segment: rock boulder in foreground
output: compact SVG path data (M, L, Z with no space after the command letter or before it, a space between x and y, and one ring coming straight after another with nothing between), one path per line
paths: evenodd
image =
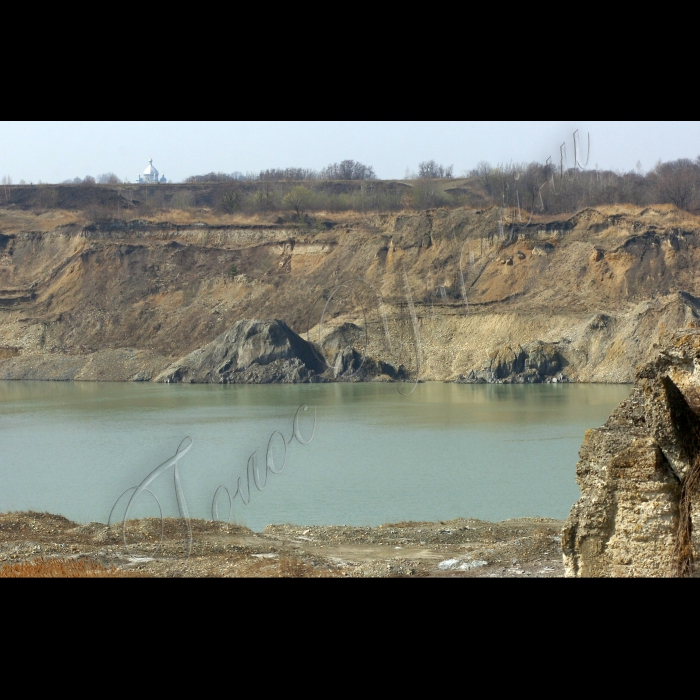
M697 546L692 540L692 518L695 510L697 523L697 484L700 479L700 330L684 330L670 336L656 360L639 369L631 396L615 410L604 426L586 433L577 468L577 482L583 495L573 508L563 532L562 543L567 577L662 577L691 575Z

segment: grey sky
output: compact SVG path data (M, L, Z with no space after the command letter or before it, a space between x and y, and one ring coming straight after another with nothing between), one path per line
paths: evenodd
M635 122L587 121L384 121L230 122L84 121L4 121L0 123L0 175L10 175L15 182L58 182L71 178L110 172L134 181L152 156L156 167L171 181L180 181L190 175L211 172L255 171L272 167L305 167L319 169L330 163L350 158L373 166L381 179L403 178L407 168L416 169L419 161L434 159L446 165L454 164L456 175L475 166L480 161L498 162L545 160L550 154L557 163L560 145L566 138L573 153L571 134L578 128L585 135L590 130L592 142L591 166L624 170L633 170L639 160L647 171L658 161L700 155L700 121Z

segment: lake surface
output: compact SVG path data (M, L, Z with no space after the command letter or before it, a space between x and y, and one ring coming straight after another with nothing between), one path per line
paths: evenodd
M317 409L317 426L310 445L289 444L286 467L280 475L270 474L265 491L253 490L251 504L245 508L237 498L232 519L257 531L272 523L371 525L411 520L437 521L464 516L493 521L526 516L565 518L579 494L575 481L577 454L586 429L602 425L614 407L630 393L629 385L538 385L530 386L422 384L409 396L400 396L395 385L349 384L236 386L21 382L0 382L0 512L26 510L49 511L79 522L105 521L117 497L174 454L183 437L191 437L194 445L178 465L191 517L211 518L213 492L222 484L234 494L238 477L245 475L249 455L259 449L263 467L270 434L280 430L289 440L296 408L303 403ZM151 485L166 515L176 516L172 469ZM137 517L158 516L156 501L145 496L133 513ZM311 435L313 409L303 414L299 424L305 439ZM222 493L217 506L223 520L229 515L228 501ZM278 466L284 449L278 435L273 452Z

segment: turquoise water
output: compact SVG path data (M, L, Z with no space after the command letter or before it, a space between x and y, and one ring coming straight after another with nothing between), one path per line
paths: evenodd
M394 385L358 384L235 386L17 382L0 382L0 511L33 510L57 513L79 522L106 521L115 499L174 454L183 437L192 437L193 447L178 465L191 517L210 518L214 491L223 484L233 493L239 476L245 476L247 459L257 448L264 466L269 435L278 430L290 439L295 411L301 403L317 408L315 439L307 445L289 444L286 467L280 475L270 474L265 491L253 491L251 503L246 508L237 500L231 518L258 531L270 523L372 525L410 520L445 520L463 516L495 521L526 516L565 518L579 494L574 478L577 455L586 429L603 424L614 407L629 394L629 386L603 385L466 386L431 383L419 385L411 396L401 396ZM167 516L177 514L171 470L151 485ZM156 501L143 499L134 516L158 515ZM299 420L303 436L311 436L312 411ZM226 496L217 501L220 515L229 515ZM273 451L277 465L283 452L279 435Z

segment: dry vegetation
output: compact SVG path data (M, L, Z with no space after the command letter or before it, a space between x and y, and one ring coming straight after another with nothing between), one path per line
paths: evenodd
M45 212L39 211L16 209L0 209L0 233L9 234L25 231L31 231L50 232L59 227L70 225L82 226L88 223L88 218L83 214L79 212L63 210L53 210Z
M447 577L559 577L563 571L558 541L562 522L542 519L525 519L493 524L474 520L459 520L437 523L402 523L377 527L304 527L285 525L269 526L260 534L243 527L192 520L192 552L179 536L180 524L175 520L165 520L165 539L161 548L155 548L148 534L160 529L159 521L137 521L129 524L129 549L122 544L121 529L96 523L80 526L62 517L38 513L0 513L0 577L166 577L285 578Z
M646 206L666 202L686 211L696 211L700 206L700 160L683 159L658 165L649 173L569 169L548 164L530 163L493 166L485 163L458 178L452 177L451 169L434 163L423 163L412 179L391 181L375 179L372 168L350 161L332 166L321 173L299 169L275 170L241 177L213 173L188 179L184 184L142 185L120 183L115 179L103 178L105 184L96 185L94 179L87 179L79 184L4 186L0 194L0 203L3 207L46 212L57 210L83 211L94 222L156 217L175 211L198 219L203 215L274 214L292 223L310 224L324 213L335 215L341 212L370 213L391 213L441 208L501 206L518 212L518 216L565 214L585 208L619 204Z
M30 561L4 565L0 569L0 579L15 578L119 578L142 577L137 573L120 570L114 567L107 568L89 559L46 559L40 558Z

